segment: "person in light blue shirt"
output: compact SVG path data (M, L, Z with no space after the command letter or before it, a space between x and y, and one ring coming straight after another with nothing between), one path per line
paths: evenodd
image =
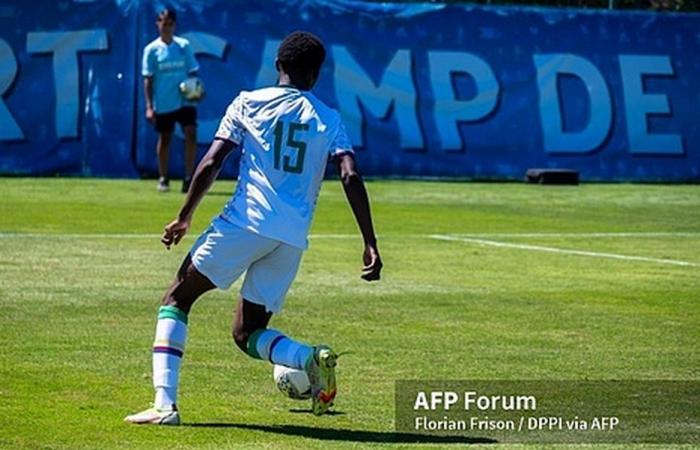
M170 144L176 121L181 124L185 137L185 173L182 190L187 193L193 171L196 148L197 111L194 103L185 100L179 90L179 84L189 76L195 75L199 67L190 44L188 40L174 35L176 23L176 13L170 9L164 9L157 17L156 24L160 36L148 44L143 50L142 73L144 80L145 104L145 113L147 120L154 124L159 136L157 145L158 167L159 172L158 191L163 192L169 191L168 165Z

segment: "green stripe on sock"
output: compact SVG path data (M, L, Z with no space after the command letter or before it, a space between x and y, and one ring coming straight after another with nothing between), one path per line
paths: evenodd
M247 344L247 351L248 355L256 359L262 359L257 350L257 342L261 334L267 330L263 329L256 330L249 336Z
M186 324L188 323L188 316L183 311L176 307L168 305L169 306L161 306L159 310L158 319L163 319L168 318L172 319L177 320Z

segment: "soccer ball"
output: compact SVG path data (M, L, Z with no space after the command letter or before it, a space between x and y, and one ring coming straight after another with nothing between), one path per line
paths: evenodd
M280 365L275 365L273 371L273 376L278 389L289 398L299 400L309 399L311 396L311 384L305 371L295 369Z
M179 85L179 89L181 94L186 100L193 101L198 101L202 99L205 93L204 88L203 82L197 77L190 77L182 81Z

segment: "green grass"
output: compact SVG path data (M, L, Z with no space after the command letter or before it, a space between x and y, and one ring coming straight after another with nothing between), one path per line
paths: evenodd
M499 184L380 181L368 182L385 268L382 281L371 285L359 280L362 244L338 182L325 182L312 232L311 244L283 311L271 324L303 341L331 343L336 349L354 352L340 359L338 414L317 418L304 411L308 405L284 399L273 387L270 365L247 358L231 344L230 323L239 281L231 290L213 292L201 298L191 313L188 344L183 366L179 404L187 426L176 429L126 426L122 417L145 407L151 399L150 352L158 303L188 247L227 200L234 183L220 180L199 208L190 238L169 253L158 243L158 235L180 206L181 194L157 194L153 182L61 179L0 179L0 432L0 448L101 449L231 448L456 447L445 441L394 444L394 379L697 380L700 367L700 186L624 185L592 185L557 187ZM687 262L686 266L654 261L626 260L432 239L434 233L506 243ZM542 448L538 445L502 444L483 448ZM593 448L647 448L643 445L598 445ZM334 326L326 326L327 310L333 311ZM593 235L584 233L633 233L628 235ZM553 445L549 448L578 448L582 446Z

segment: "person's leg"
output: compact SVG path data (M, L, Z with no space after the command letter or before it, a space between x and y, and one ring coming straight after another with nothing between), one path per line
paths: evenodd
M266 328L272 315L272 313L265 310L264 306L252 303L240 297L234 312L232 332L232 336L235 343L243 352L247 352L247 345L249 336L258 330Z
M167 192L169 189L168 168L169 156L169 150L175 123L174 112L161 113L163 114L155 113L155 129L158 134L158 139L156 147L156 151L158 162L158 168L159 178L157 188L159 192Z
M174 281L164 295L159 312L155 340L153 348L153 379L156 392L155 407L165 409L176 403L180 363L185 347L187 331L187 319L193 303L205 292L215 288L214 284L196 269L188 255L183 262Z
M163 131L159 133L156 150L158 159L158 164L159 182L163 187L167 187L169 180L168 175L169 151L172 138L172 131ZM166 190L159 186L159 190Z
M306 371L312 388L312 412L316 415L323 415L332 405L337 393L335 370L337 355L331 348L325 345L313 346L294 340L278 330L266 327L273 313L267 311L265 306L253 303L241 297L236 307L232 334L235 343L242 351L252 358L266 360L271 363Z
M272 314L281 310L285 296L295 277L303 254L302 250L280 242L272 251L252 263L248 269L241 290L241 298L236 308L233 330L233 338L238 347L252 357L270 361L272 363L303 370L309 357L313 354L313 347L293 340L277 330L266 328Z
M236 308L233 330L233 338L237 346L248 355L257 359L267 360L272 363L306 371L312 386L312 408L315 415L323 414L331 405L336 394L335 368L337 355L326 345L313 346L294 340L278 330L266 327L273 313L280 310L287 292L297 273L303 250L281 243L275 250L252 264L248 269L241 291L241 298Z
M183 179L182 192L186 193L189 189L194 171L197 146L197 111L195 107L186 106L180 109L178 119L182 127L185 138L185 170Z
M266 328L273 313L266 310L265 306L253 303L241 297L235 310L232 336L236 345L246 354L257 359L267 360L272 363L303 370L313 352L313 347L293 340L278 330Z
M202 294L214 288L214 284L194 267L188 254L183 262L175 279L164 295L159 311L153 348L153 383L155 391L154 408L129 416L125 420L132 423L143 424L164 424L177 425L180 421L176 406L180 366L186 343L188 315L193 304Z

